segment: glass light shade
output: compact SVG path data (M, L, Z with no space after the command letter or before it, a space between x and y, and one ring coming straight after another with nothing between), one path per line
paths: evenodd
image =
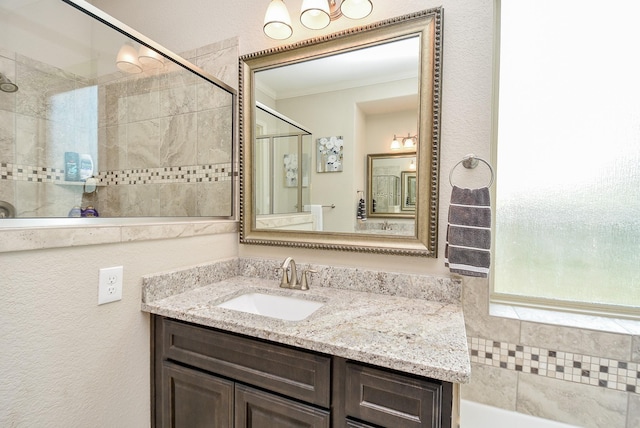
M161 67L164 63L163 57L159 53L152 49L146 46L141 45L138 52L138 59L144 68L153 69Z
M117 64L118 69L127 73L133 74L142 72L142 67L138 59L138 53L134 47L128 44L124 44L120 49L117 55L116 66Z
M331 20L330 17L330 9L328 0L303 0L301 10L300 21L306 28L317 30L322 29L328 26Z
M415 141L414 137L411 137L409 136L403 139L403 147L406 149L414 148L416 144L415 145Z
M367 16L371 13L373 9L373 5L371 0L343 0L340 6L340 9L343 15L351 19L361 19Z
M293 32L291 24L291 20L287 8L282 0L272 0L268 7L265 15L263 31L269 37L273 39L281 40L289 38Z
M395 135L394 134L394 138L392 142L391 143L390 148L393 150L398 150L401 148L401 144L399 140L397 139Z

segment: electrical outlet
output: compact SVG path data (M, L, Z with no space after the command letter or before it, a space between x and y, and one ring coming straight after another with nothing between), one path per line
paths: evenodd
M123 273L123 266L116 266L118 267L104 268L100 269L99 274L98 305L118 301L122 299Z

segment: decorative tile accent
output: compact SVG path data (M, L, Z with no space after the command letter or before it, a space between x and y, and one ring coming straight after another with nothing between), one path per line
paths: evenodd
M232 179L232 172L231 163L223 163L223 164L180 166L137 169L102 172L98 174L99 184L106 185L135 184L185 183L213 182L220 181L227 181Z
M233 179L231 163L223 163L219 164L184 166L175 166L155 168L133 169L127 170L99 172L96 177L99 186L149 184L178 183L193 183L208 182L229 181ZM64 169L59 169L47 167L2 163L0 167L0 180L32 181L46 183L52 182L59 183L64 183Z
M59 169L47 167L34 166L6 163L0 163L0 180L32 181L37 182L60 182L64 181L64 169Z
M474 337L468 337L471 362L567 381L635 393L640 393L640 363L628 361L621 361L593 356L515 344Z

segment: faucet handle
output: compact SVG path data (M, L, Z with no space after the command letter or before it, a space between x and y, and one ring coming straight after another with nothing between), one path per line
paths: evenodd
M317 270L309 269L304 269L302 273L301 280L301 284L300 289L303 290L307 290L309 289L308 282L307 274L312 274L317 273Z

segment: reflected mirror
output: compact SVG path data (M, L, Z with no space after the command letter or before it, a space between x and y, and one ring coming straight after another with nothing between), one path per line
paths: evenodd
M442 9L437 8L326 36L243 56L240 71L241 228L240 239L245 244L276 245L436 257L437 243L437 181L438 177L441 27ZM392 148L391 143L396 134L414 136L410 147Z
M415 218L416 188L416 153L406 154L371 154L367 156L367 181L368 197L366 205L368 218L391 218L395 219L402 218L411 219L409 225L413 225Z

